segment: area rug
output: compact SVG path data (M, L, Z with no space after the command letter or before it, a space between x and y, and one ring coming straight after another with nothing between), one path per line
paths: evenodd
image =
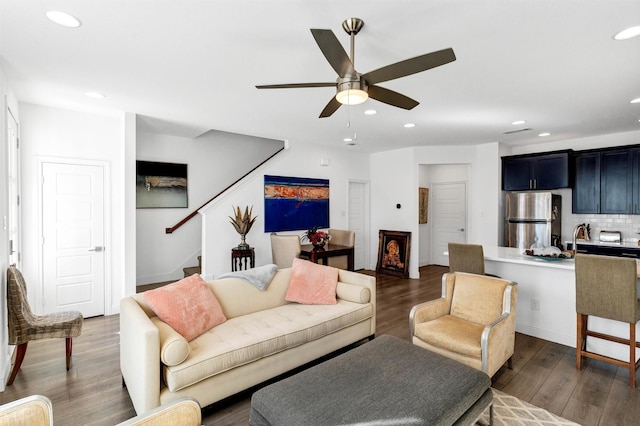
M493 397L494 417L493 425L500 426L560 426L574 426L579 424L570 421L551 413L544 409L535 406L517 398L494 389L493 390L494 399ZM484 425L489 425L489 412L487 409L480 418L480 423Z

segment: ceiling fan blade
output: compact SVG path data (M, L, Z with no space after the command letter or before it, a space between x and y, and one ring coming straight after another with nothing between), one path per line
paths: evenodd
M341 103L336 100L335 96L334 96L325 107L321 113L319 117L320 118L325 118L331 116L341 105Z
M324 87L336 87L335 81L330 83L301 83L285 84L263 85L256 85L255 87L258 89L269 89L292 88L301 88Z
M455 54L451 48L433 52L389 65L362 75L369 85L387 81L410 75L440 66L456 60Z
M368 91L369 97L384 103L397 107L409 110L420 104L417 101L399 93L379 86L369 86Z
M353 65L349 57L335 35L331 30L323 29L311 29L312 34L325 57L337 74L341 77L354 76L356 73Z

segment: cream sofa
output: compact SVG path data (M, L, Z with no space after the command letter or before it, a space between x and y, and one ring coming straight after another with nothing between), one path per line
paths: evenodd
M189 342L160 320L148 306L142 293L122 299L120 307L120 362L123 379L138 414L185 396L194 398L204 407L363 339L374 337L376 325L376 282L374 277L344 270L339 271L336 293L338 303L334 305L307 305L286 302L285 298L291 275L291 268L278 270L265 291L260 291L249 282L239 278L220 279L207 282L219 301L227 320Z

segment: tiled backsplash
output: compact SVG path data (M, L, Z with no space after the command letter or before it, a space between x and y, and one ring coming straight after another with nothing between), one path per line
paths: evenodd
M589 224L591 232L590 239L597 241L601 230L612 231L620 231L625 242L637 243L640 238L640 215L589 214L572 214L572 193L570 189L555 190L553 192L562 195L562 230L561 241L564 243L572 240L573 232L575 226L582 223Z
M590 236L592 240L598 240L600 231L604 230L609 231L621 231L624 242L632 242L637 243L640 236L640 216L636 215L617 215L595 214L568 214L574 223L568 230L569 236L568 240L571 239L574 226L578 224L585 223L590 225L591 232ZM564 228L562 233L565 234Z

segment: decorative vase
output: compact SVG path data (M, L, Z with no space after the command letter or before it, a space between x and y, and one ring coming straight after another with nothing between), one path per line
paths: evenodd
M315 249L323 249L326 243L326 240L324 239L319 239L315 242L312 242L312 246L313 245Z
M246 234L240 234L241 236L241 243L236 247L241 250L246 250L250 248L249 244L245 241Z

